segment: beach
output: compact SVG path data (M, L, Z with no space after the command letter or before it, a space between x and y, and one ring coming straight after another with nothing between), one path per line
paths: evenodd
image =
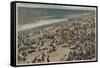
M19 31L29 29L26 31L29 31L24 33L24 31L18 35L18 46L17 44L18 49L17 64L26 64L47 63L57 63L73 61L93 60L96 60L96 26L95 13L93 13L86 15L82 15L78 17L60 19L56 20L55 19L50 21L52 23L48 23L48 21L41 21L44 23L39 23L38 21L37 25L32 26L32 24L29 25L31 26L26 28L25 25L18 30ZM29 30L30 28L32 30L30 31ZM33 30L33 28L35 31L31 31ZM37 30L36 31L35 29L39 29ZM42 26L44 27L41 27ZM42 28L39 28L40 27Z

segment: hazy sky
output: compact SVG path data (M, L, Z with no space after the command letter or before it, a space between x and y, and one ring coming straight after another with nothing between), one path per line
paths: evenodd
M41 4L37 4L25 3L17 3L17 6L20 7L25 7L38 8L46 8L59 9L68 9L81 10L90 10L95 11L97 9L94 7L87 7L75 6L70 6L58 5L53 5Z

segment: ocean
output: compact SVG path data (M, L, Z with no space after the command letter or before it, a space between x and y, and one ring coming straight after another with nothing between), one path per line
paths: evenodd
M66 21L71 18L78 17L85 15L88 15L94 11L84 10L73 10L69 9L71 10L67 9L56 9L42 8L31 8L19 7L18 10L18 27L17 31L20 32L26 32L24 31L28 32L31 31L31 33L33 29L33 32L36 28L36 30L42 28L40 27L44 28L48 26L46 25L52 24L63 21Z

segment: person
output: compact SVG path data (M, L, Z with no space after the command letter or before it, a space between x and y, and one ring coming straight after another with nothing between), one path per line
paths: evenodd
M32 63L36 63L37 61L37 56L35 56L33 61L32 62Z
M45 54L42 50L41 56L42 54L41 58L43 63L44 61Z
M47 57L47 62L50 62L49 55Z

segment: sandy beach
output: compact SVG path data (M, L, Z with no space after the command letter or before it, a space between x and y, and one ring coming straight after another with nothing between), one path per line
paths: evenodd
M66 19L57 21L55 21L60 23L56 24L51 23L49 26L42 29L40 29L37 31L31 32L26 34L22 33L23 34L18 35L18 46L17 44L18 51L17 49L18 53L17 60L17 64L28 64L43 63L58 62L58 63L67 61L88 60L95 60L96 58L96 38L96 25L95 14L93 13L89 14L91 15L86 15L69 19L68 20ZM24 27L20 29L23 30L24 28ZM39 27L38 24L37 26ZM30 26L29 28L31 28Z

